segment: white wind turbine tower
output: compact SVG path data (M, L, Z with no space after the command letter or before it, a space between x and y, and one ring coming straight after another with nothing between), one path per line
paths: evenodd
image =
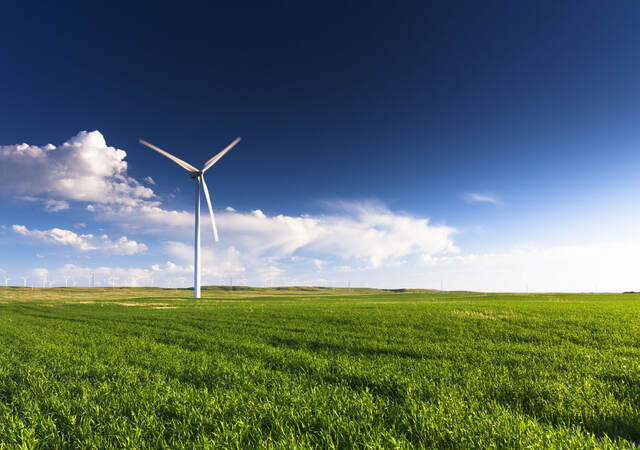
M143 140L139 140L140 143L164 155L185 169L190 172L190 177L195 180L196 190L195 213L195 228L194 251L194 298L200 298L200 238L200 187L201 183L207 203L214 234L215 242L219 241L217 229L212 208L209 192L204 177L204 172L214 165L219 160L241 140L239 136L234 141L221 151L206 162L201 170L196 169L195 167L159 148Z
M23 279L23 283L24 287L27 287L27 279L29 278L25 277L20 277Z
M8 282L10 279L11 278L6 278L5 276L5 287L8 287Z

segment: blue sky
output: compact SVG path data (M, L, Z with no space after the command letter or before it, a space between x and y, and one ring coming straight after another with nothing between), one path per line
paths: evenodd
M23 2L4 6L0 19L0 197L0 276L22 285L21 277L60 284L69 276L78 284L87 284L92 270L102 284L115 277L120 284L190 285L193 187L186 171L136 142L146 138L198 167L238 135L244 139L207 174L222 237L216 245L204 227L205 283L290 284L361 285L384 287L441 287L489 290L560 290L575 291L640 289L634 268L640 265L639 213L635 206L640 195L640 74L638 24L640 9L636 3L558 2L406 3L294 5L122 4L40 4Z

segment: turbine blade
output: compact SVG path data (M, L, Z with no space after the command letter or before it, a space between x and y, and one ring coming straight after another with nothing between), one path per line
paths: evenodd
M199 172L196 168L182 160L176 157L156 146L152 144L141 139L139 139L139 142L144 145L162 154L170 159L185 169L191 172Z
M214 234L215 241L217 242L219 241L217 228L212 208L212 206L208 189L206 183L204 179L204 176L201 176L202 184L205 196L207 203Z
M203 174L206 170L212 166L239 142L240 142L241 138L237 137L235 140L224 149L217 154L205 163L205 164L202 170Z

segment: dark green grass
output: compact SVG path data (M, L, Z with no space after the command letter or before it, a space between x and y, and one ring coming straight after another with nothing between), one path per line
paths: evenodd
M0 447L115 447L219 447L384 447L631 447L640 441L640 295L586 295L548 294L526 295L314 289L244 289L233 291L205 288L202 300L189 299L190 291L150 289L3 289L0 297Z

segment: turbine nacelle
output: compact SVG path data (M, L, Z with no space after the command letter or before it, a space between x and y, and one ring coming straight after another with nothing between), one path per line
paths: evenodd
M192 178L192 179L201 177L203 174L202 170L197 172L193 172L190 174L190 178Z

